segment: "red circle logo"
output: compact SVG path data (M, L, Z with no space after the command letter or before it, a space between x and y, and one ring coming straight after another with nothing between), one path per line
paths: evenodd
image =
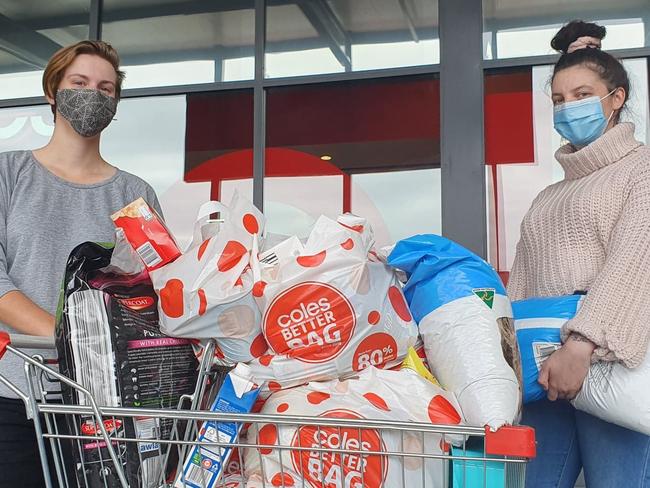
M395 339L391 335L381 332L372 334L361 341L355 351L352 364L354 371L360 371L370 366L381 368L387 363L397 359L397 344Z
M264 334L270 347L278 354L284 354L304 362L317 363L328 361L338 356L348 344L354 333L356 322L356 316L352 306L344 294L328 284L313 282L305 282L289 288L275 298L270 305L265 315L263 325Z
M325 451L293 450L291 454L294 468L313 488L335 488L343 486L351 488L381 488L385 482L388 466L388 459L382 455L366 455L368 451L381 452L385 451L385 446L379 432L374 429L361 429L350 427L323 427L304 425L297 430L292 439L292 446L301 448L310 447L318 449L325 449ZM365 419L355 412L343 409L342 408L325 412L320 417L332 418ZM332 449L346 452L327 452Z

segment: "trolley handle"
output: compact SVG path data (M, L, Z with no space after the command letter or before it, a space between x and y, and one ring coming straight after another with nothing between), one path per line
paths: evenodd
M19 334L10 334L4 331L0 331L0 360L6 352L8 346L12 346L19 349L42 349L51 350L55 349L55 340L53 336L35 336Z
M486 453L492 455L511 456L532 459L536 457L536 444L535 431L531 427L523 426L504 426L494 432L487 426L485 430L485 449Z

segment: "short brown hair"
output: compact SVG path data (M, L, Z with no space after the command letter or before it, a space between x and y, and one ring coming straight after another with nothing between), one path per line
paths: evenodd
M121 92L121 88L125 73L119 69L120 62L118 53L111 45L103 41L84 40L72 45L63 48L57 51L50 59L45 69L42 82L44 93L51 98L55 99L58 88L64 76L66 69L70 66L77 56L84 54L96 55L107 61L112 65L116 72L115 98L119 100Z

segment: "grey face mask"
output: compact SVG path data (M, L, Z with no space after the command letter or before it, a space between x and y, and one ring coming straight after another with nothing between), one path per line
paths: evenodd
M76 132L85 137L91 137L97 135L110 124L116 112L117 104L117 100L95 89L60 89L56 95L56 109L71 125Z

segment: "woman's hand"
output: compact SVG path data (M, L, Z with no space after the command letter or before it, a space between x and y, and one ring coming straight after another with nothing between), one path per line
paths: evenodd
M596 346L589 340L578 334L572 334L564 345L547 359L542 365L538 380L539 384L547 391L548 399L552 401L559 399L571 400L576 397L581 388L591 363L591 357Z

